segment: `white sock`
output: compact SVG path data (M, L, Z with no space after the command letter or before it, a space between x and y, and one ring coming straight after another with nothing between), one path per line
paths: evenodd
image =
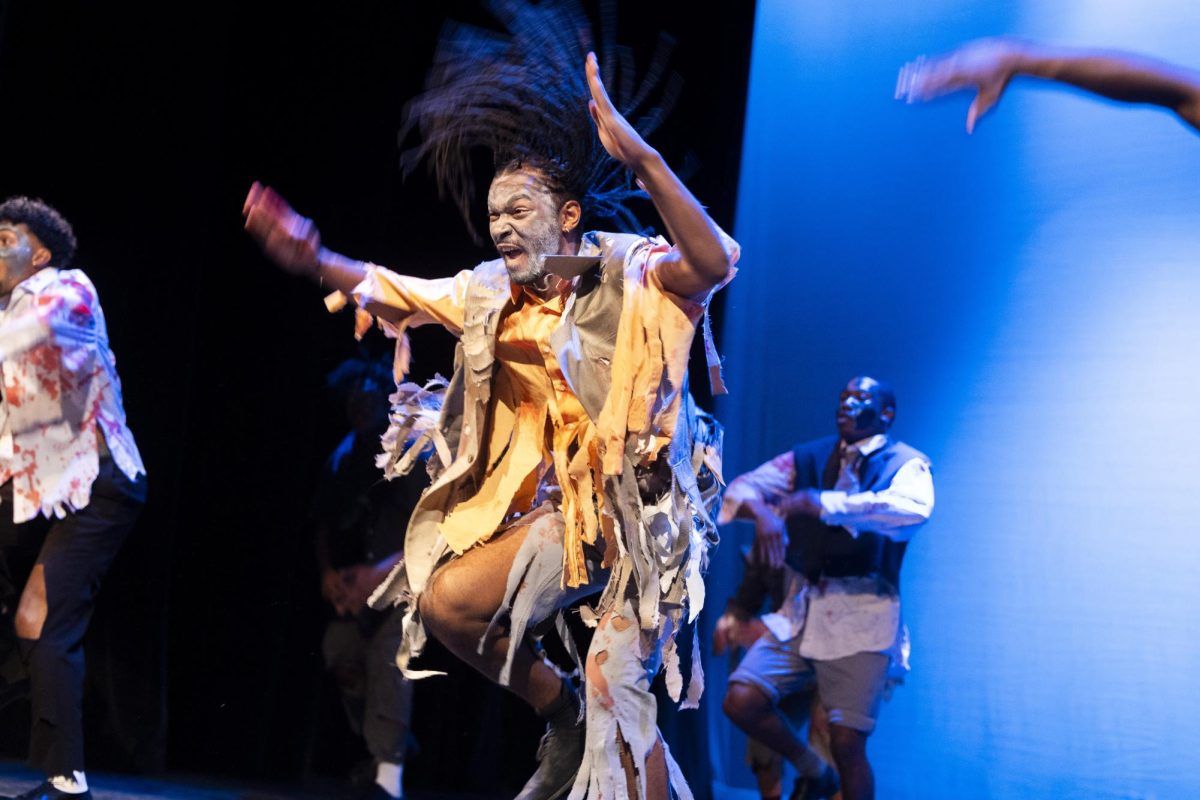
M791 762L792 764L800 774L812 778L819 778L827 768L827 764L817 752L811 748L806 747L802 754Z
M402 782L403 772L403 765L390 762L379 762L376 767L376 774L375 783L379 786L393 798L399 798L403 796Z
M60 791L71 794L81 794L89 790L85 774L83 771L73 771L72 776L62 775L49 776L48 781L52 786Z

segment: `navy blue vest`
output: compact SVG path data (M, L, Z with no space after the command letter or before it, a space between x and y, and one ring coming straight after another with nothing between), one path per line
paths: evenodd
M856 539L840 526L831 526L811 517L796 515L787 521L789 540L787 563L814 583L823 577L838 577L880 575L899 592L899 573L907 542L896 541L877 533L863 530ZM838 436L832 436L797 445L793 450L796 471L795 490L812 489L831 490L837 482L841 462ZM864 491L886 488L898 470L913 458L926 458L923 454L901 442L889 441L886 445L863 459L859 468L860 487Z

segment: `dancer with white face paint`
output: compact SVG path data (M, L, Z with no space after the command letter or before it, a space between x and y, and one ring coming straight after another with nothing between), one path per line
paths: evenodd
M764 618L769 631L755 642L730 677L724 703L726 714L749 735L790 761L800 774L790 800L829 798L840 789L845 800L874 797L874 778L866 754L866 740L873 730L888 682L907 670L907 634L900 617L899 572L907 543L932 512L934 497L929 461L922 453L888 436L896 412L895 396L887 385L865 376L851 379L841 393L836 416L837 435L801 444L732 481L726 494L719 520L750 519L757 526L752 562L772 578L745 583L730 603L721 625L732 630L759 613L772 584L782 587L772 612ZM830 747L837 773L801 741L779 711L779 702L789 695L814 690L829 719Z
M686 800L691 793L657 733L650 681L665 663L673 693L682 694L674 634L699 612L703 597L701 566L716 530L708 508L717 491L719 429L694 408L686 386L688 354L711 294L732 277L739 250L608 96L597 58L587 51L591 33L577 4L510 2L493 4L512 37L499 46L495 34L457 25L441 44L427 90L409 105L406 133L420 133L407 165L429 164L438 183L470 221L473 148L489 149L497 167L488 192L488 232L500 257L446 278L420 281L322 248L318 230L269 188L255 184L245 203L246 228L278 265L340 291L399 340L402 365L406 327L436 322L459 338L455 375L437 402L432 387L401 386L393 412L385 471L402 473L416 459L406 440L433 446L433 482L412 517L403 563L376 593L374 604L398 603L405 607L405 638L397 662L410 676L424 676L414 662L430 632L464 661L524 699L548 724L537 771L519 795L520 800L552 800L563 795L615 798L668 797L668 783ZM587 618L597 629L584 664L585 700L529 648L529 631L574 600L603 591ZM653 203L674 243L658 237L586 229L591 219L607 219L627 228L636 222L624 202L636 194L631 175ZM685 702L697 702L703 677L695 669ZM428 406L441 405L435 422Z
M97 293L84 271L67 268L77 246L71 226L57 211L41 201L17 196L0 204L0 627L14 635L23 670L28 676L32 710L30 763L47 775L46 781L16 799L91 798L84 769L82 710L84 671L82 643L90 621L98 587L146 500L145 468L125 420L120 385Z

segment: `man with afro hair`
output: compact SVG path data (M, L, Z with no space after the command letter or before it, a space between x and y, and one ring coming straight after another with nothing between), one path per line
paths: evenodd
M0 629L15 641L21 669L28 677L32 708L30 763L48 776L43 783L17 799L91 798L84 772L82 731L83 641L92 613L98 585L138 516L145 499L145 468L125 420L120 384L95 288L83 271L66 269L77 246L71 226L55 209L38 199L17 196L0 203L0 478Z

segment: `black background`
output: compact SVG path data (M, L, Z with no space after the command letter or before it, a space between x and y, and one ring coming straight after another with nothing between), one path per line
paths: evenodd
M81 246L75 264L88 272L99 289L124 385L127 412L150 473L150 503L109 578L89 641L89 750L92 768L181 771L288 781L342 770L354 753L320 669L318 647L323 617L306 518L319 466L344 431L342 412L322 388L324 373L355 351L350 314L327 315L318 289L270 267L241 230L241 202L252 179L267 181L318 222L326 245L419 276L447 275L495 254L471 241L461 221L421 175L402 180L396 137L405 100L418 91L446 18L490 24L478 3L343 2L339 3L230 2L141 4L16 0L0 5L0 195L42 196L73 221ZM680 42L671 63L686 81L672 118L651 140L674 165L692 164L687 181L721 226L732 232L753 12L752 2L724 4L719 14L694 2L621 3L620 36L644 62L661 30ZM519 704L448 661L454 674L418 685L414 727L422 749L406 771L409 786L487 793L519 785L529 772L541 725ZM448 372L452 340L438 329L414 332L414 378ZM11 756L24 754L21 708L0 713L0 741ZM366 347L382 353L388 344L373 332Z

